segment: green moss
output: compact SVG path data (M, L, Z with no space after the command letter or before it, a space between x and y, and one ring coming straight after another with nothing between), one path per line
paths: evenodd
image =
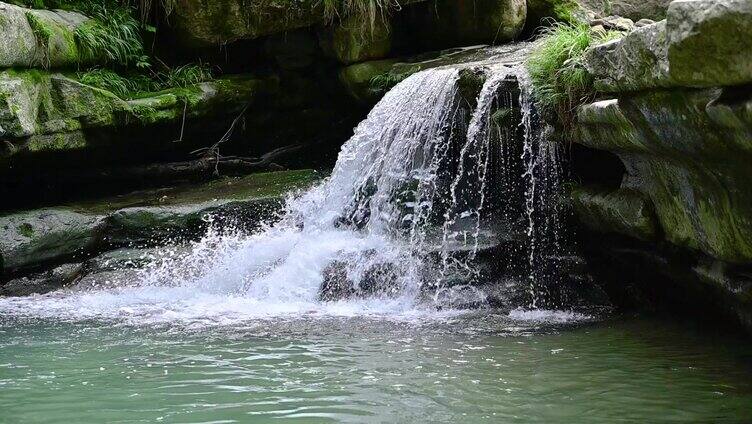
M45 23L32 12L26 12L25 15L28 22L36 39L37 44L42 52L43 56L42 61L45 67L49 67L49 43L52 36L53 32Z
M27 223L23 223L18 226L17 229L19 233L20 234L25 237L30 238L34 235L34 230L31 224Z
M292 190L303 189L308 187L320 180L324 176L313 170L294 170L251 174L243 177L230 177L220 179L199 185L188 185L150 191L141 191L128 195L90 202L68 205L78 211L87 213L104 214L119 209L130 207L153 206L180 206L222 200L247 200L261 198L269 198L281 196Z

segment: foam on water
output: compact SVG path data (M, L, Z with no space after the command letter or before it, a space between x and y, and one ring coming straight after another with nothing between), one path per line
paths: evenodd
M440 287L430 303L421 294L423 280L443 278L452 268L474 273L467 261L472 259L478 247L490 153L488 144L493 100L509 69L496 70L486 81L463 137L455 138L460 108L457 84L459 69L433 69L412 75L386 94L343 146L334 170L328 180L304 193L290 197L280 221L253 234L229 233L213 229L187 249L164 248L154 254L146 268L112 273L91 285L73 287L43 296L0 299L0 314L69 319L116 319L136 323L180 322L214 324L228 324L251 319L286 316L300 317L369 315L405 319L448 316L456 302L485 298L477 289ZM386 276L390 287L374 296L353 296L340 300L322 302L320 288L335 264L356 289L362 289L374 275ZM460 243L472 252L457 259L447 246ZM452 148L460 151L457 168L446 170ZM440 252L437 269L426 269L430 252ZM512 317L523 319L530 313L514 312ZM578 319L582 317L561 315L562 319ZM464 144L451 146L458 139ZM443 244L436 250L436 240Z

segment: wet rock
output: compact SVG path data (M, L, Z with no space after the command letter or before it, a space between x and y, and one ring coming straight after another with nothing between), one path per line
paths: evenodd
M752 82L752 43L748 42L752 35L752 2L745 0L675 0L669 7L667 20L668 48L671 76L679 85L702 87L725 85L736 85Z
M48 271L11 280L1 285L0 286L0 296L16 297L27 296L34 294L43 294L54 291L71 284L78 279L81 275L83 268L81 264L65 264Z
M390 21L385 18L376 18L373 28L364 28L359 20L355 17L344 18L341 23L333 25L319 31L319 41L324 54L335 59L344 64L350 64L370 60L381 59L387 57L392 47L392 30Z
M140 268L154 261L156 250L153 249L123 248L104 253L88 260L83 265L84 274L95 274L110 271L133 268Z
M628 171L621 187L638 191L649 197L666 241L689 250L700 250L709 256L733 263L752 262L752 192L743 185L752 178L749 165L751 146L752 122L747 112L752 105L751 94L734 86L726 89L684 90L667 90L648 92L593 103L579 109L577 141L587 146L612 152L619 156Z
M64 208L53 208L14 213L0 217L0 256L6 273L15 273L74 258L85 258L102 251L125 246L154 246L170 241L178 242L192 240L203 235L210 225L223 230L252 231L263 222L274 219L284 203L283 195L290 190L307 186L318 179L316 172L303 170L260 174L211 182L202 185L169 190L160 190L155 193L138 192L131 195L68 206ZM127 207L133 203L143 205Z
M633 190L621 189L611 192L604 192L582 188L577 188L571 194L572 202L575 213L580 221L593 230L604 232L615 232L644 240L652 240L657 236L658 228L652 205L647 197L641 193Z
M399 282L400 270L394 263L376 263L366 269L358 285L358 294L363 297L380 296L395 296L399 294L402 288Z
M399 280L400 271L397 265L388 262L374 263L366 266L357 282L352 280L349 275L350 268L358 266L354 259L332 261L322 272L323 281L319 289L319 299L325 301L333 301L346 299L354 297L366 298L371 297L388 297L400 295L402 287ZM359 260L366 261L375 252L365 252L359 255Z
M272 217L284 205L280 198L263 198L244 201L217 200L204 203L181 206L147 207L124 208L104 218L104 241L113 246L130 246L155 245L167 242L178 242L190 240L204 233L210 225L219 225L226 230L250 230Z
M434 2L422 3L404 10L402 14L403 18L399 25L402 31L399 37L408 40L413 49L429 50L478 44L499 44L512 40L520 34L525 23L527 8L526 0L438 0Z
M97 248L101 240L102 222L100 217L83 214L65 209L45 209L28 212L22 212L0 217L0 251L4 260L4 267L6 272L14 272L22 269L35 267L48 262L55 262L85 255Z
M354 283L348 278L347 271L347 263L343 261L333 261L323 270L323 281L319 289L319 299L322 301L335 301L351 298L355 293Z

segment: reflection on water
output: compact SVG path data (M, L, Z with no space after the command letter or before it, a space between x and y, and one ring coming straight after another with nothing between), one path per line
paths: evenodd
M704 334L661 321L638 319L595 321L554 313L497 315L487 312L401 319L337 317L256 320L224 326L192 328L171 323L160 326L132 326L118 321L56 322L38 319L0 318L0 422L16 423L121 422L168 422L195 423L264 422L275 418L297 422L500 422L540 423L669 422L718 422L741 423L752 422L752 346L746 342Z

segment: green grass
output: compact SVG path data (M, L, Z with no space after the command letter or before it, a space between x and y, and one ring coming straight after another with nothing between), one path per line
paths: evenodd
M169 69L169 70L165 72L157 74L156 77L162 87L168 88L175 87L184 87L211 80L213 79L211 68L202 64L189 64Z
M128 7L118 6L104 2L96 6L90 6L87 13L92 19L77 28L75 32L76 41L83 56L88 59L104 59L109 63L126 66L135 64L143 60L144 50L141 35L141 25L133 16L133 11Z
M537 103L543 109L552 110L565 120L572 115L575 108L593 98L594 94L593 83L593 78L585 68L582 61L585 50L589 47L621 36L619 32L611 32L595 35L587 24L558 24L548 29L527 60L526 66L531 78Z
M374 77L369 81L370 90L375 93L384 93L388 91L396 85L411 75L419 71L419 67L400 73L387 72Z
M172 88L184 88L199 83L212 80L213 78L210 68L204 65L187 64L164 72L149 75L134 72L126 73L118 73L109 69L94 68L77 74L78 79L84 84L110 91L122 99L129 99L141 96L145 94Z

